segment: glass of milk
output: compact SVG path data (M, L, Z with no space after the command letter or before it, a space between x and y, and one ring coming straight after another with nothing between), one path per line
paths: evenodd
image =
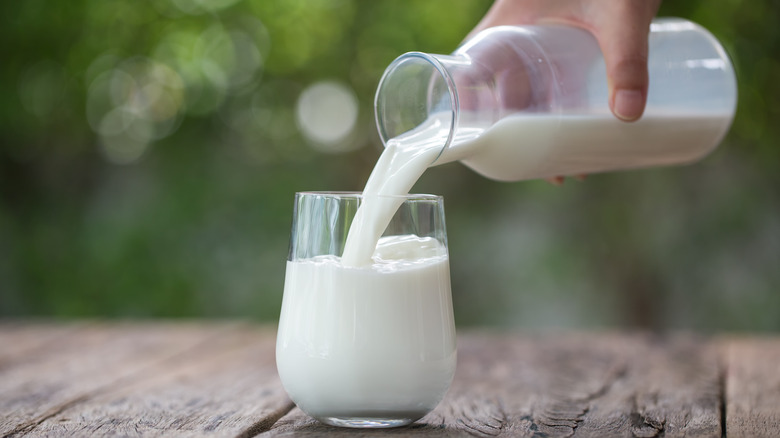
M360 193L307 192L296 194L290 247L276 349L277 366L284 388L300 409L323 423L346 427L379 428L408 425L426 415L441 401L453 378L456 361L456 347L443 202L442 197L430 195L389 196L374 201L391 203L398 208L377 243L370 262L356 266L342 264L341 258L356 210L365 201Z

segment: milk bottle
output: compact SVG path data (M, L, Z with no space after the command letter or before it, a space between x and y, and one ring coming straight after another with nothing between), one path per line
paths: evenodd
M722 140L732 121L736 104L736 82L733 68L723 48L707 30L689 21L678 19L663 19L652 22L649 38L649 86L645 114L637 123L624 123L612 116L607 103L608 92L604 60L595 38L586 31L566 26L506 26L487 29L462 45L451 55L434 55L418 52L407 53L396 59L386 70L379 84L375 100L375 117L380 136L385 143L403 138L439 137L440 151L431 164L460 161L486 177L508 181L581 174L632 168L689 163L705 157Z

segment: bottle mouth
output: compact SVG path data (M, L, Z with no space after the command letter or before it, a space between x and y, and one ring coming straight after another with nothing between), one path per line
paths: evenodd
M433 161L435 163L452 142L459 117L459 102L454 80L448 70L436 56L420 52L408 52L398 57L387 67L378 85L374 103L376 124L380 138L384 145L394 139L417 137L429 141L439 139L442 145L440 152Z

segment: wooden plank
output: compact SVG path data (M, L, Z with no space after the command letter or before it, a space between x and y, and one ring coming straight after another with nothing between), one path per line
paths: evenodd
M71 322L67 323L55 322L36 322L7 320L0 322L0 370L11 366L16 363L26 361L28 357L38 354L44 354L48 350L68 337L74 335L88 326L89 322Z
M413 435L443 437L456 436L482 436L479 431L502 431L506 423L506 413L500 403L512 386L516 390L530 389L534 385L529 357L521 353L532 349L529 338L519 337L504 337L492 334L480 335L458 335L458 364L454 382L445 399L436 410L419 421L405 428L389 429L383 433L401 436ZM299 436L320 436L326 433L332 437L366 437L375 435L377 431L365 431L336 428L320 424L296 408L262 436L294 435ZM517 406L518 412L531 413L531 399L515 398L523 407Z
M722 433L721 412L721 370L716 349L699 336L679 336L664 338L645 336L630 338L623 337L613 345L620 356L625 357L623 371L613 379L603 395L592 400L575 435L592 436L615 433L626 436L649 437L655 436L678 437L686 436L705 437L720 437ZM609 342L608 338L598 338L602 342Z
M662 339L640 335L578 334L539 336L472 334L459 337L459 361L455 381L446 398L437 409L410 428L392 432L396 434L423 434L431 436L685 436L721 437L719 371L716 352L701 339L693 337ZM319 435L326 432L333 436L362 436L367 434L321 426L295 408L272 428L266 435Z
M226 324L204 328L197 324L158 324L113 323L109 324L94 324L72 336L63 339L37 354L26 356L25 360L0 371L0 435L14 434L31 430L43 421L93 396L106 388L133 381L145 369L155 364L197 348L219 333L236 331L237 324Z
M726 422L726 435L730 437L775 437L780 435L780 338L734 338L724 340L723 345L726 372L725 376L726 386L725 400Z
M29 436L91 436L97 434L127 436L253 436L268 429L280 417L287 413L293 406L284 392L277 376L274 357L275 333L269 329L248 326L213 339L209 343L149 367L129 382L107 388L94 396L42 422Z
M413 426L379 433L390 435L457 436L721 436L725 430L728 436L775 436L780 428L780 339L733 338L716 344L695 336L656 337L647 335L585 334L526 335L466 332L459 339L459 363L455 382L441 406ZM192 436L316 435L353 436L377 435L377 431L353 431L321 425L291 406L282 390L275 372L273 331L248 324L185 324L93 323L69 325L1 323L0 334L0 436L71 436L75 435Z

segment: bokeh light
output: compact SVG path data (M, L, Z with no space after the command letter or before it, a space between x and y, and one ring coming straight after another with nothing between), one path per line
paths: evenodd
M356 144L348 140L355 127L358 116L358 102L352 89L343 83L330 81L325 81L312 84L301 93L296 105L296 120L304 136L311 141L314 146L325 152L341 152L353 149Z
M220 23L216 23L199 32L191 29L171 32L164 37L153 51L154 58L172 67L181 77L185 85L186 111L194 115L204 115L212 113L223 104L229 93L245 88L258 78L263 66L263 59L260 46L267 44L258 22L244 21L256 28L247 30L240 28L228 29Z
M139 159L150 143L172 134L180 123L184 97L184 85L180 76L172 69L166 65L144 57L134 57L121 62L114 68L97 76L89 88L87 99L87 119L94 132L98 134L103 155L109 161L116 164L129 164Z

